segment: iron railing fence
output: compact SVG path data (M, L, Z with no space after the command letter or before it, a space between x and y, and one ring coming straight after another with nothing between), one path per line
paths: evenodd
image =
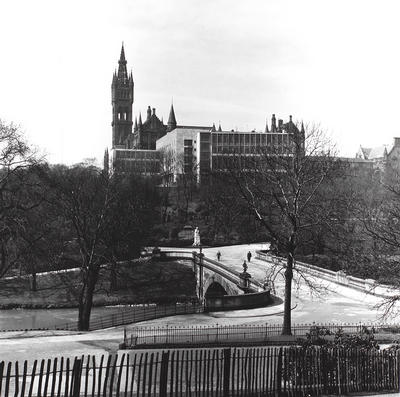
M189 302L184 303L179 303L168 305L155 305L157 304L139 305L130 307L122 308L117 312L109 315L96 318L90 321L90 331L135 323L175 315L202 313L204 308L201 304ZM77 330L78 326L77 322L68 322L70 323L59 324L55 326L55 329L60 330Z
M125 336L125 345L129 347L137 347L149 345L183 345L187 344L196 345L242 343L267 342L270 338L281 336L282 329L282 325L276 324L266 324L262 325L222 325L183 327L137 327L129 337ZM339 332L346 334L389 333L393 333L400 332L400 324L377 324L347 323L343 324L329 323L319 324L313 323L311 324L297 324L292 326L292 335L295 337L306 337L308 334L312 336L323 335L333 335Z

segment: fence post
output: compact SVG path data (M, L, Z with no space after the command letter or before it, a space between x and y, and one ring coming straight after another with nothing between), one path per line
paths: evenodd
M72 378L71 383L72 381L71 387L72 393L72 397L79 397L80 395L81 374L82 366L82 359L75 358L72 375Z
M168 373L169 355L169 351L165 352L162 352L161 362L160 379L160 397L167 397L167 387Z
M330 392L328 385L328 351L325 347L320 350L320 366L321 370L322 388L324 394L328 394L328 392Z
M230 383L230 376L231 356L231 350L232 349L228 348L223 350L224 363L223 382L223 397L229 397L230 393L229 387Z
M283 350L281 346L279 349L277 364L276 371L276 396L281 396L282 382L282 358Z

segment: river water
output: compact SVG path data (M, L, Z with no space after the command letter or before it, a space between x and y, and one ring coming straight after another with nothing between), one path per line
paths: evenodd
M76 322L78 317L78 308L70 308L68 309L20 309L0 310L0 331L9 330L19 330L45 328L53 328L57 325ZM116 307L96 307L92 309L92 314L91 319L93 319L118 312L122 308Z

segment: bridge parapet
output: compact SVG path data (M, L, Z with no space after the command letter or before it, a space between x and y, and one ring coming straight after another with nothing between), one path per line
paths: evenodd
M304 272L337 284L341 285L383 298L387 298L394 295L395 291L386 286L380 285L373 279L363 279L348 275L343 270L334 271L299 261L295 261L295 267ZM256 251L256 258L275 265L285 266L286 260L285 258L281 258L261 251Z

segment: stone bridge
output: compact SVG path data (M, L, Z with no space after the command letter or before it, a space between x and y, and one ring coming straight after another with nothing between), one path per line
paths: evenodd
M251 278L243 277L243 273L240 273L218 262L206 257L202 253L185 251L166 251L161 253L161 257L191 260L193 264L193 270L196 276L196 290L199 301L204 304L206 310L212 311L219 310L228 310L261 307L267 306L273 302L269 290L264 290L261 283Z

